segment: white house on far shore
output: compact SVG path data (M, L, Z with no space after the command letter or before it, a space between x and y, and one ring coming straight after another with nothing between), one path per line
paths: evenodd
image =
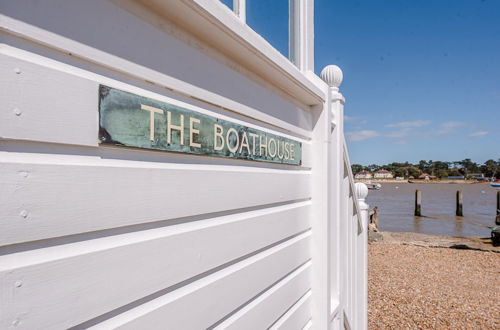
M374 178L379 178L388 179L393 178L393 176L391 172L384 169L383 169L376 171L374 175Z
M355 179L369 179L373 177L372 173L362 170L364 171L359 172L355 175Z

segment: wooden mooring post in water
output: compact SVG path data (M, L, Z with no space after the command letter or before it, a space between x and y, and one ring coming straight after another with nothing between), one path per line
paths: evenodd
M421 192L420 190L416 190L415 195L415 211L414 215L417 216L421 216L421 203L422 199Z
M496 215L499 216L500 216L500 189L498 192L497 190L496 209Z
M462 191L457 191L456 196L456 216L463 216L463 195Z

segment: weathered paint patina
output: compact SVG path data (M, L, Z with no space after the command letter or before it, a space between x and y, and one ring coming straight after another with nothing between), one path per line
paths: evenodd
M297 165L301 165L301 142L203 114L186 108L101 85L99 104L100 120L99 141L103 143L150 149L232 158Z

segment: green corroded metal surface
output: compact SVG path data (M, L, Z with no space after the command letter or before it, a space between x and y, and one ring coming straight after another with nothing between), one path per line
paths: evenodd
M175 105L155 100L101 85L99 104L100 122L99 139L102 143L149 149L240 159L297 165L301 165L302 147L301 142L207 115Z

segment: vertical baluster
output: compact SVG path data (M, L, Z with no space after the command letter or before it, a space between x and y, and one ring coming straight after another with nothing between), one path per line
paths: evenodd
M368 194L368 187L363 183L356 183L356 194L360 211L359 217L360 215L363 231L358 237L359 246L361 259L359 262L358 274L360 274L358 285L360 290L358 293L359 302L358 304L359 308L358 310L359 314L358 319L357 328L362 329L367 329L368 325L368 317L367 313L368 303L368 229L369 217L368 213L369 209L369 205L365 201Z

